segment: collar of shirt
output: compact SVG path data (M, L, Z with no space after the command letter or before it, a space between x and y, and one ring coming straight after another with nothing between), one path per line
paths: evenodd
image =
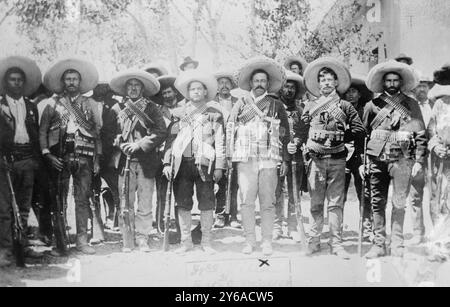
M72 98L73 97L69 97L70 102L72 103L78 100L78 99L81 95L82 94L78 94L78 95Z
M262 95L258 97L254 97L256 96L254 94L252 90L250 94L251 95L251 99L252 97L255 103L256 103L264 99L268 94L267 90L263 95Z
M420 106L424 106L429 105L429 100L427 100L423 102L418 101L418 102Z
M17 101L18 102L21 103L25 103L25 100L24 102L23 96L17 100L16 100L11 97L7 95L5 95L6 97L7 102L10 104L11 104L15 105Z

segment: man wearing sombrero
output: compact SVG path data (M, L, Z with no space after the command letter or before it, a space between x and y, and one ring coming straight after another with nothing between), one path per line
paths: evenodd
M42 114L40 130L40 143L43 155L50 168L51 185L56 188L51 190L53 199L57 197L56 193L65 193L63 188L68 187L71 175L73 177L76 219L77 243L77 250L85 254L94 254L96 250L88 245L88 221L90 214L90 198L92 194L92 183L93 175L99 172L102 149L100 138L101 120L97 103L90 98L82 95L94 89L98 82L98 72L92 64L83 60L75 58L70 58L59 61L50 67L44 76L44 85L57 95L49 99L48 104ZM60 175L62 182L57 182Z
M6 159L9 165L15 194L20 213L21 221L25 231L28 227L28 220L31 204L35 172L38 167L38 160L40 156L38 114L37 107L27 98L37 90L40 84L41 72L35 62L27 58L18 56L13 56L0 59L0 117L4 123L2 134L5 139L2 143L9 139L11 143L8 149L3 151L0 159ZM4 172L6 166L2 165L0 172L3 179L0 188L0 260L2 256L1 249L7 249L12 246L11 227L11 196ZM27 256L39 256L30 249L26 249Z
M180 119L171 126L168 138L166 142L166 149L164 161L164 174L169 180L173 177L173 188L181 231L182 246L178 249L176 253L185 253L193 248L191 233L191 211L193 206L194 184L198 201L198 207L201 212L200 220L202 236L201 246L205 252L211 254L215 252L211 244L211 233L214 220L215 199L214 190L214 184L220 181L226 168L225 151L224 117L220 109L213 100L217 93L217 82L214 76L195 70L180 75L175 82L175 86L189 102L173 112L173 116Z
M238 210L237 201L238 186L237 177L237 168L235 162L233 166L231 193L230 213L228 216L225 212L227 192L227 176L223 176L221 181L218 183L219 189L216 195L217 204L216 205L216 220L214 226L216 228L222 228L226 225L229 225L234 228L239 228L240 226L237 217ZM238 100L236 97L232 96L231 91L238 87L234 79L233 73L224 71L219 71L214 75L218 83L218 93L214 100L220 104L225 118L225 122L227 122L232 109ZM228 165L228 170L230 169L230 165Z
M153 75L153 77L157 78L167 75L168 73L167 69L160 64L158 63L150 63L150 64L144 67L143 70Z
M300 237L297 231L297 220L295 216L295 210L294 195L292 177L292 164L291 161L288 165L287 175L279 178L279 179L276 191L276 217L274 227L274 239L280 238L283 234L282 227L284 206L285 202L284 196L286 176L289 199L288 204L287 216L284 217L288 224L288 236L292 237L296 242L300 242ZM299 102L305 93L306 91L303 80L301 76L290 71L287 71L287 79L279 93L280 100L285 107L288 118L290 129L290 137L293 142L295 136L294 127L297 127L303 110ZM302 184L306 182L302 182L304 174L303 169L303 160L301 151L298 151L293 157L299 165L297 169L297 180L298 184L297 188L301 189Z
M157 169L161 162L158 157L157 149L164 141L167 136L167 127L163 117L157 106L145 97L152 97L159 91L160 85L156 78L144 71L138 70L130 70L117 74L109 83L113 91L123 96L122 110L117 103L117 123L116 138L113 145L121 151L115 151L115 161L120 173L119 180L119 187L122 187L125 179L124 168L127 157L131 158L130 166L129 195L122 195L123 191L121 190L121 199L128 197L130 206L130 215L131 231L135 236L139 250L143 252L151 252L148 242L152 229L153 218L152 213L152 201ZM134 204L137 196L137 213L135 213ZM124 252L131 252L128 247L123 249Z
M347 201L347 197L352 177L353 177L354 184L358 199L361 203L362 187L362 179L359 173L359 167L363 164L361 159L363 147L359 146L356 148L354 145L354 141L346 144L349 154L347 155L345 188L344 201L344 206ZM368 89L365 84L366 76L355 73L351 73L352 79L350 88L345 93L343 97L354 106L361 120L363 118L365 104L372 99L373 95ZM372 228L371 213L370 202L366 199L363 220L363 238L369 241Z
M180 66L180 70L182 71L186 71L193 70L197 69L199 65L199 62L195 60L194 60L189 56L185 58L183 62Z
M321 248L320 241L324 219L324 202L328 199L328 220L330 232L329 245L331 249L331 253L345 259L350 258L342 245L342 235L345 177L345 171L347 151L345 143L353 140L356 146L362 146L365 135L365 131L357 112L350 103L340 98L338 93L344 94L351 85L351 76L344 64L332 58L321 58L309 64L304 76L306 88L315 96L319 97L316 101L310 102L306 105L299 124L300 128L296 129L299 139L298 145L305 144L305 150L311 161L307 167L309 188L311 199L311 213L313 220L310 232L310 253L319 252Z
M299 56L289 56L285 61L284 65L285 69L301 76L303 76L304 73L308 65L308 64L305 59Z
M428 127L428 131L430 139L428 149L437 156L439 173L438 177L442 178L442 182L436 182L441 185L436 188L441 191L431 203L430 208L431 219L434 227L437 227L450 213L450 207L448 198L444 197L449 194L450 162L450 64L446 64L439 70L434 73L434 79L435 85L428 95L429 98L436 101L433 110L430 122Z
M230 115L230 121L236 123L236 135L232 153L233 161L238 163L238 180L240 191L242 222L246 239L246 243L242 253L252 254L256 246L256 239L255 228L256 224L255 209L255 202L258 197L260 206L262 237L262 249L264 256L273 254L272 243L272 236L275 214L275 191L278 180L277 166L281 164L280 177L286 174L288 157L286 150L286 146L289 141L289 124L285 108L280 100L275 96L281 88L286 79L285 69L271 59L264 57L256 57L247 61L239 71L237 79L240 88L250 93L236 103Z
M402 257L404 252L403 234L406 200L410 189L411 179L424 170L422 166L425 161L427 140L424 122L417 101L403 94L412 90L417 86L419 81L417 76L410 66L396 61L389 61L375 66L369 73L366 84L371 91L381 95L367 104L364 111L363 121L369 135L367 144L368 170L360 169L361 177L367 175L367 179L373 216L374 239L372 249L366 254L366 258L374 258L386 256L386 209L389 185L392 179L393 183L391 229L391 255Z
M169 129L171 125L175 120L173 116L173 112L179 105L179 103L183 98L180 92L176 89L174 84L177 77L174 76L167 75L156 78L160 84L160 90L152 99L157 103L165 121L166 125ZM164 211L166 199L166 193L168 185L168 180L163 174L163 163L161 163L159 167L155 179L156 179L157 197L157 218L159 231L162 231L164 226ZM158 157L161 162L164 160L164 156L165 142L158 147Z

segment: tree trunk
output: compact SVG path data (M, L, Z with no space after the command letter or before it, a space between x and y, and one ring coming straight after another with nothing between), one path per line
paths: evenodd
M168 2L165 0L160 0L160 5L162 13L161 19L168 44L171 67L173 72L178 72L178 61L177 44L174 37L170 21L170 12Z

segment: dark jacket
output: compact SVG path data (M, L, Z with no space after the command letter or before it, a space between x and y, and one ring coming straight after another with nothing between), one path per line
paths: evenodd
M167 137L167 128L162 114L155 103L147 100L147 105L144 113L152 120L153 124L150 124L149 127L144 127L138 120L131 134L133 139L132 141L139 144L140 149L132 158L133 160L138 162L142 165L144 172L144 176L148 178L154 178L157 170L161 163L158 157L156 149L164 142ZM123 143L130 142L131 140L122 140L122 133L124 126L124 121L120 119L121 105L117 103L112 109L116 115L115 140L114 145L117 149L114 154L114 159L116 167L121 171L125 164L126 157L120 150L120 144Z
M411 146L408 155L409 155L418 162L423 163L427 152L427 139L425 126L422 114L419 106L416 100L405 95L404 99L401 103L411 114L411 118L408 122L401 118L397 125L393 121L397 122L394 117L392 112L381 124L376 130L399 131L407 131L412 133L415 145ZM363 121L370 137L373 129L372 124L378 113L385 107L387 103L379 97L369 102L365 107ZM388 142L376 139L369 139L367 150L367 154L378 158Z
M24 97L25 104L26 108L26 115L25 124L30 141L33 148L33 153L36 159L40 157L39 130L39 116L37 108L29 99ZM14 136L16 127L16 123L14 118L9 110L9 106L5 96L1 96L0 99L0 116L4 119L6 126L9 131L9 136L7 132L8 138L10 139L6 142L12 144L14 141Z

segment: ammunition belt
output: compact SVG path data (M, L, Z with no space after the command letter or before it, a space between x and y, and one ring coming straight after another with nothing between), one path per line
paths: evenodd
M333 147L327 147L323 145L315 143L315 142L308 141L306 146L309 151L313 153L324 155L331 155L341 153L345 151L345 144L343 144Z
M322 141L328 139L331 141L340 142L344 142L344 138L345 134L346 133L338 131L334 131L320 130L310 129L309 134L309 138L313 140L314 141Z
M92 138L84 136L79 133L74 134L68 134L66 138L66 153L70 154L74 154L79 156L90 157L94 157L95 153L95 140Z
M411 141L411 140L413 136L411 132L405 131L397 131L395 132L387 130L373 130L371 134L371 139L374 139L386 141L390 143L397 144L395 143L407 142Z
M378 159L379 161L386 162L394 162L399 160L404 157L404 154L401 148L394 147L394 148L385 149L385 150Z

